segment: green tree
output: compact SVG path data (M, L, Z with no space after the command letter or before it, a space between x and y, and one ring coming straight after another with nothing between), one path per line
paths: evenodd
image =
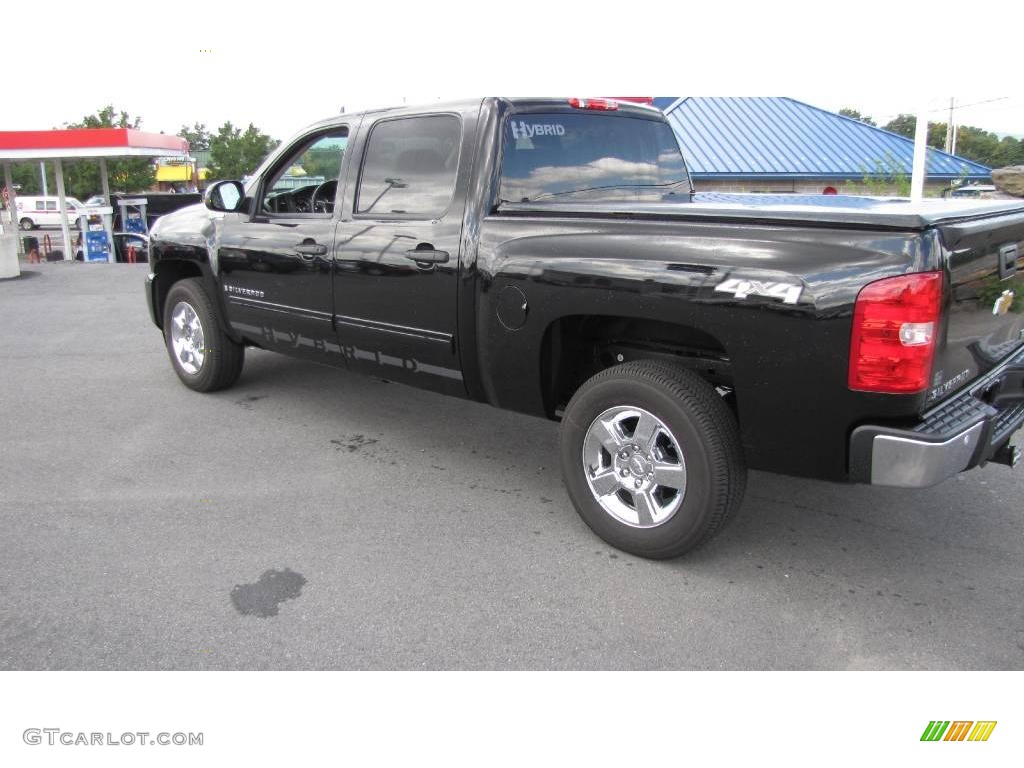
M886 130L901 135L907 138L913 139L916 127L916 117L913 115L901 113L882 127Z
M871 117L864 115L858 110L850 108L844 108L839 111L840 115L859 121L871 126L876 126L876 122Z
M278 142L262 132L251 123L244 132L229 121L220 127L210 141L210 162L211 180L224 179L239 179L253 172L270 151L276 147Z
M155 183L155 170L150 160L141 158L107 161L108 175L112 191L138 192L149 189ZM65 186L67 195L83 199L102 191L99 164L96 160L65 162ZM131 118L126 111L117 111L112 105L107 105L94 114L83 117L79 122L66 124L66 128L140 128L141 117ZM56 185L49 187L55 193Z
M902 113L882 127L884 129L913 140L916 132L916 116ZM946 123L930 123L928 125L927 145L939 149L943 149L945 145L946 133Z
M38 161L26 163L12 163L12 179L18 195L42 195L40 168ZM47 190L50 194L55 194L56 187L52 160L46 162Z
M302 156L299 163L309 176L316 177L322 176L326 179L337 179L340 168L340 154L337 148L325 147L327 148L312 148L306 151Z
M203 150L209 150L211 141L213 137L204 123L195 122L191 128L186 125L182 125L177 134L187 140L189 144L190 151Z
M959 126L957 132L956 154L994 168L1024 163L1024 143L1010 136L999 138L996 134L971 126Z
M1000 139L998 135L973 126L962 125L957 127L955 155L995 168L1024 162L1024 142L1008 136ZM884 127L912 139L917 119L911 115L901 115ZM929 123L928 146L944 150L947 130L947 122Z

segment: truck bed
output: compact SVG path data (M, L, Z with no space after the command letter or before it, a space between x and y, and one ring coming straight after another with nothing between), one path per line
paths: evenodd
M641 218L685 218L719 220L734 219L746 221L788 223L803 226L843 226L911 231L921 230L934 226L1024 211L1024 201L963 200L959 199L929 199L914 201L904 198L894 198L830 195L740 194L711 192L699 192L684 202L639 203L630 201L597 203L584 200L542 201L529 203L504 203L499 210L504 214L583 216L617 216Z

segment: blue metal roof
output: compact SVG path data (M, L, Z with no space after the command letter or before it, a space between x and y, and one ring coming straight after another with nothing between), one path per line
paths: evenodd
M673 99L658 97L654 103L662 108L679 139L693 178L861 179L867 173L876 173L877 164L882 163L890 170L912 175L913 141L885 130L785 97L689 97ZM992 175L989 167L930 147L927 151L926 170L928 178L948 180L964 177L971 179L988 179Z

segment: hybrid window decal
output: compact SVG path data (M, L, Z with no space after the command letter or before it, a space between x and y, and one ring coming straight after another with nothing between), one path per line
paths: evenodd
M674 197L680 186L687 193L689 180L678 142L670 127L662 122L640 118L607 117L593 114L525 114L511 116L505 124L500 198L510 202L530 202L572 195L578 199L655 201Z

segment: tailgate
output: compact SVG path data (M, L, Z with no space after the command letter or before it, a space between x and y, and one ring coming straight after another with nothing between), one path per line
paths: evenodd
M950 296L944 345L937 349L932 383L926 403L926 407L960 390L1013 354L1024 343L1024 214L1019 213L939 226L938 230L943 244L949 253Z

